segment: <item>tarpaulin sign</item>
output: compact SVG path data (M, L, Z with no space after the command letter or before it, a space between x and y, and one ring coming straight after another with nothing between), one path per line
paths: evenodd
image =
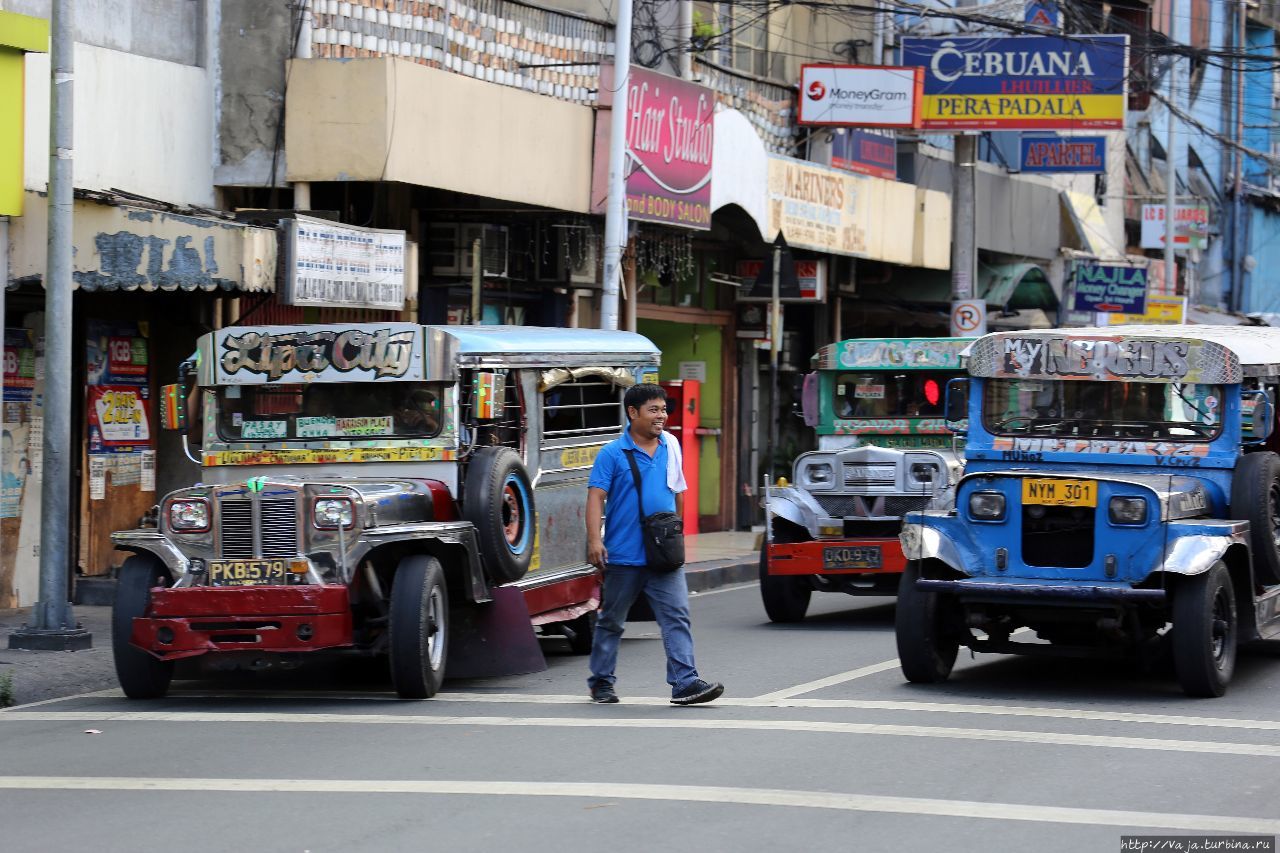
M150 424L150 404L147 386L109 385L88 387L89 453L128 452L138 448L149 447L151 443Z

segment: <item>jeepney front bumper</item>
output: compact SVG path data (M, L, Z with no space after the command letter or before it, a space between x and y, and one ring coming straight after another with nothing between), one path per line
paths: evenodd
M134 618L130 644L162 660L172 660L216 652L258 651L265 652L305 652L352 645L353 626L347 586L335 584L299 586L153 588L147 616Z
M906 562L900 542L895 538L865 538L853 540L828 539L795 543L770 543L767 547L767 571L769 575L851 575L900 574L905 568Z

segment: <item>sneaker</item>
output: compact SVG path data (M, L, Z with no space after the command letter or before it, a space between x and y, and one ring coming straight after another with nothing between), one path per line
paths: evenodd
M605 684L600 684L591 688L590 695L593 702L599 704L613 704L619 702L619 698L611 685Z
M724 686L719 683L710 683L699 679L678 693L672 696L671 703L679 705L689 705L710 702L721 696L724 691Z

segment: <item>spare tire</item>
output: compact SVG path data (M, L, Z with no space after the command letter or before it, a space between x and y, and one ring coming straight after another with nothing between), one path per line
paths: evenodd
M1273 452L1261 451L1240 456L1234 469L1231 490L1231 519L1248 519L1250 526L1252 560L1256 581L1265 584L1280 583L1280 456Z
M513 582L526 574L531 563L535 539L536 515L531 481L518 454L507 447L485 447L477 451L471 458L466 472L463 493L463 518L474 525L483 567L492 583L501 584Z

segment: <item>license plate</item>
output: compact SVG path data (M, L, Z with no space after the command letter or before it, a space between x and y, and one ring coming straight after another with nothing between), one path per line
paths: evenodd
M823 557L824 568L831 569L874 568L880 568L882 564L881 546L838 546L824 548Z
M287 563L283 560L259 560L215 560L209 562L209 580L211 584L225 586L282 585L286 584Z
M1095 507L1097 503L1096 482L1087 480L1057 479L1024 479L1022 485L1022 504L1029 505L1084 507Z

